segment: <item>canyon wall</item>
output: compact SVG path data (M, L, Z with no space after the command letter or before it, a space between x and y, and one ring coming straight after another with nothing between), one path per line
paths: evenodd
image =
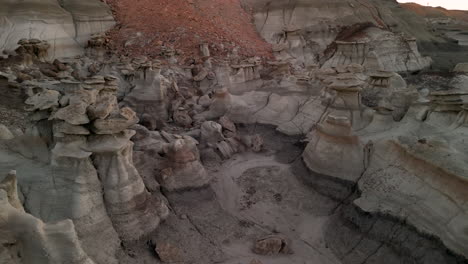
M1 7L0 12L0 49L12 52L18 47L17 42L22 39L37 39L49 41L51 48L48 58L67 57L72 57L76 55L82 54L82 50L92 34L98 33L102 33L114 26L115 22L108 6L97 0L87 0L83 1L71 0L58 1L54 0L30 0L26 1L6 0L0 2Z
M355 0L343 1L307 1L303 0L289 1L264 1L244 0L245 6L253 10L257 31L272 45L277 58L293 60L306 66L318 64L328 66L338 64L334 62L325 63L333 56L335 50L340 48L342 41L348 42L350 38L358 42L364 42L378 53L385 47L386 54L374 54L378 57L373 60L391 60L392 62L372 66L378 69L402 72L420 70L430 66L430 60L419 53L416 43L407 40L414 37L419 41L428 41L443 42L443 38L438 38L426 29L424 19L412 16L410 12L401 9L395 1L359 1ZM340 59L344 64L357 63L363 64L366 59L367 55L360 52L356 46L356 60L345 61L344 57ZM361 29L365 29L362 25L371 25L386 32L386 36L382 38L382 34L375 31L364 34ZM391 59L386 58L389 55Z

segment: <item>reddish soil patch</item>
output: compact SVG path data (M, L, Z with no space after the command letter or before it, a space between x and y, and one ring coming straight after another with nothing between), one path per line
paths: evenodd
M151 57L159 57L164 46L173 47L179 55L186 58L199 56L199 45L208 42L213 56L225 55L235 47L239 47L239 54L246 56L258 55L264 57L270 56L271 46L260 37L252 23L252 16L241 7L240 0L108 0L106 1L112 8L118 25L109 32L111 49L121 54L134 56L139 55L145 55Z

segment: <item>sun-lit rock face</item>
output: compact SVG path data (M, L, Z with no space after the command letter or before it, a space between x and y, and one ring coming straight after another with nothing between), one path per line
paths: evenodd
M83 49L91 34L97 33L101 33L111 28L114 24L114 20L108 7L103 3L97 0L76 1L72 0L61 1L47 0L9 1L0 1L1 8L0 13L0 41L2 49L11 50L15 50L20 39L38 39L48 41L51 46L50 53L48 58L65 57L70 57L83 53Z
M64 231L71 236L71 229L76 230L76 234L70 238L81 247L91 259L97 263L118 263L117 255L121 248L120 241L133 241L155 230L168 213L168 209L158 190L153 190L153 196L148 192L140 175L133 163L133 143L130 139L136 132L128 129L139 121L136 113L128 107L119 107L117 102L118 78L109 75L103 76L84 77L74 74L70 63L64 64L57 61L53 63L40 63L57 74L41 82L29 82L13 87L22 91L26 97L23 106L29 114L30 124L24 134L15 135L2 126L0 153L2 157L2 169L16 169L20 172L18 181L21 187L24 206L31 215L47 223L54 222L62 223L66 226L72 225ZM13 85L13 80L7 85Z

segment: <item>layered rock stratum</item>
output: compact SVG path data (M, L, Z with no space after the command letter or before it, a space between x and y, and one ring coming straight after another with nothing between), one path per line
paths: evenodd
M50 58L61 57L69 57L81 54L84 46L92 34L105 32L116 24L108 6L98 1L91 0L81 1L59 1L51 0L43 1L39 0L21 1L9 1L7 0L0 3L2 7L0 11L0 41L2 50L12 51L16 48L17 42L21 39L38 39L48 41L51 46L49 54Z

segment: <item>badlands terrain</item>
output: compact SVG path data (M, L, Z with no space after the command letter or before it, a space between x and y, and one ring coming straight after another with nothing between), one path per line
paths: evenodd
M9 0L0 0L0 264L148 264L153 263L222 264L464 264L468 263L468 44L468 13L408 4L401 5L391 0Z

